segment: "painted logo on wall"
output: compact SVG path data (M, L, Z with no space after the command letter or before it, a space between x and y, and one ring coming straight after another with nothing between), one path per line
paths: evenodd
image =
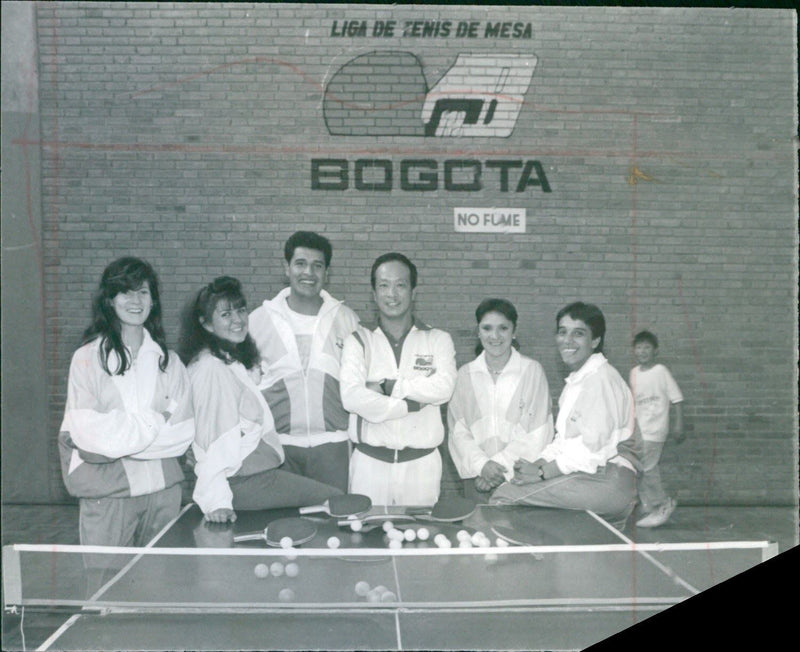
M357 57L344 64L331 78L325 88L323 103L323 115L328 132L335 136L502 137L509 137L515 126L534 73L538 57L528 54L459 54L455 62L432 88L428 87L419 58L409 52L395 51L375 51Z

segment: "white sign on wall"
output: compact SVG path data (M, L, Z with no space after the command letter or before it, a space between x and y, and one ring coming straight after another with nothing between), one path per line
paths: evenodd
M454 208L454 226L456 232L495 233L526 233L526 209L514 208Z

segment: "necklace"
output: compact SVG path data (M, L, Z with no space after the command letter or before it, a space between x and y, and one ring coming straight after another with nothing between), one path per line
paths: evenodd
M489 363L488 356L486 360L486 365L487 369L492 376L497 377L501 375L503 370L509 361L508 358L503 361L501 366L498 370L493 369Z

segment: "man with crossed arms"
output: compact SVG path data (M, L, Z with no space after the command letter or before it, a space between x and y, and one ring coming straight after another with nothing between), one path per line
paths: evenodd
M439 497L442 469L442 459L438 449L444 438L444 427L440 407L452 398L457 372L454 345L450 334L420 322L413 313L417 281L417 268L405 255L393 252L378 257L372 266L371 279L374 300L379 312L379 324L372 330L360 325L345 341L341 359L340 384L343 407L351 412L349 432L354 448L350 462L350 492L368 495L375 505L434 505Z

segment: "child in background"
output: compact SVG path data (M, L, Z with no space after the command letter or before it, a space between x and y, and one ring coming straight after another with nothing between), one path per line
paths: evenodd
M633 342L634 355L638 365L630 370L629 383L635 399L636 418L641 430L643 441L642 463L644 468L638 483L639 498L645 515L635 524L639 527L647 528L661 526L669 519L678 503L664 492L658 463L671 427L672 434L678 444L684 440L682 406L683 396L679 387L666 366L655 361L658 351L658 340L654 334L645 330L635 335ZM670 408L674 414L670 420Z

